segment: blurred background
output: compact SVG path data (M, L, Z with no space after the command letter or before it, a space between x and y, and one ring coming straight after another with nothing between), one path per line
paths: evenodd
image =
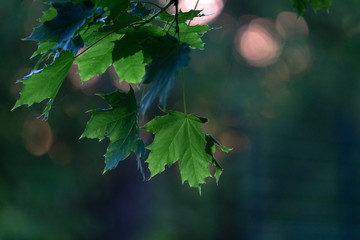
M108 142L85 139L78 140L90 116L85 111L107 105L92 94L111 92L115 88L126 89L126 83L119 83L112 69L81 86L74 65L55 101L54 107L47 122L37 119L45 104L10 111L19 95L22 85L14 83L30 72L37 59L28 59L37 48L34 42L22 41L38 24L36 20L47 7L42 0L0 0L0 172L0 239L44 239L61 240L84 239L131 240L194 239L287 240L317 240L360 239L360 156L359 152L360 116L360 2L352 0L334 1L329 12L309 10L298 20L290 1L200 0L199 8L209 15L198 22L221 28L204 35L205 51L192 51L191 63L185 70L187 97L189 111L211 119L203 130L234 150L227 154L217 151L216 156L225 170L218 185L211 178L202 189L201 198L196 190L182 184L177 165L149 181L143 181L133 156L119 164L116 169L102 176L104 155ZM177 84L168 103L169 109L182 110L181 86ZM194 7L196 0L179 0L182 10ZM154 105L145 121L159 112ZM148 145L151 141L151 135L142 132Z

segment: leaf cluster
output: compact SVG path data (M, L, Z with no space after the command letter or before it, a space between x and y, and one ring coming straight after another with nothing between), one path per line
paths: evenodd
M226 152L231 150L219 144L212 136L202 132L201 125L207 122L207 119L186 113L186 106L183 113L164 109L164 116L157 117L142 127L156 136L151 146L145 147L140 135L139 118L145 115L150 106L159 98L158 105L165 109L167 99L175 83L178 71L188 65L190 51L194 49L204 49L201 36L212 29L207 25L189 25L190 21L197 17L204 17L200 10L193 9L185 13L178 9L178 0L171 0L164 6L152 4L157 10L149 9L149 3L127 0L72 0L67 2L49 2L49 8L39 20L40 24L26 40L37 41L38 48L31 57L40 57L31 74L18 81L23 83L23 90L13 109L23 105L30 105L48 100L42 115L47 120L53 103L73 63L78 65L78 73L83 83L95 76L103 74L109 67L113 66L120 81L124 81L136 88L142 88L143 94L137 97L132 87L128 93L116 91L109 94L98 94L110 107L106 109L95 109L89 111L92 115L81 138L83 137L101 140L108 138L110 142L105 154L105 172L114 168L132 152L136 154L139 169L145 177L142 164L146 154L146 147L150 152L147 161L151 177L165 170L165 166L170 166L178 161L183 182L188 182L191 187L200 188L207 177L215 177L218 182L222 169L214 158L215 146ZM291 0L299 15L306 11L308 1L315 10L329 8L331 0ZM176 10L175 14L168 13L167 9L174 4ZM209 163L216 167L214 172L209 171Z
M173 4L177 7L177 1L171 1L164 6L152 11L145 3L126 0L73 0L68 2L49 2L49 8L39 20L40 24L27 39L38 42L38 48L31 57L40 56L39 61L29 75L20 80L23 84L23 90L14 108L24 105L30 105L49 99L42 116L47 119L53 103L72 64L78 64L78 73L83 83L95 76L103 74L109 67L113 66L120 81L125 81L134 87L143 89L143 96L137 97L133 88L127 93L116 91L109 94L98 94L101 98L108 102L110 108L89 110L92 115L81 138L83 137L101 140L108 138L110 142L105 154L105 172L114 168L134 151L141 172L145 177L141 162L145 159L146 149L139 132L139 118L145 114L152 103L159 99L159 105L165 108L167 99L175 83L178 70L187 66L191 49L204 49L204 44L200 36L212 29L206 25L189 26L187 22L197 17L203 16L199 10L192 10L188 12L177 11L176 14L169 14L166 10ZM166 163L159 154L166 155L169 149L164 148L154 151L149 147L150 152L148 162L152 176L163 171L164 166L179 161L182 167L183 181L189 182L190 186L198 188L210 174L208 162L217 166L215 175L218 180L221 168L213 157L214 149L210 145L220 145L207 135L201 133L199 118L194 116L177 112L167 112L169 117L156 118L143 128L155 134L154 146L166 144L167 139L163 139L163 133L175 131L172 124L163 125L160 131L153 130L162 120L174 121L173 115L179 117L178 122L186 121L186 128L178 129L181 137L176 139L177 143L171 147L179 148L176 155ZM183 152L181 148L185 144L192 147L192 153ZM153 164L159 166L163 164L162 168L154 169ZM190 129L196 133L187 134ZM189 160L193 166L188 165ZM194 172L196 177L192 177Z

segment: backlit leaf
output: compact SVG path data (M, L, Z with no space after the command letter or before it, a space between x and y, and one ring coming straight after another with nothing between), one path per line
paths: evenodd
M196 116L192 114L187 115L183 113L172 111L165 111L168 115L157 117L144 126L147 131L152 132L155 136L153 143L146 148L151 150L150 154L147 160L152 177L164 171L166 166L170 166L178 160L183 184L186 180L191 187L197 188L201 190L200 185L205 183L205 179L212 176L209 169L209 162L216 165L217 169L215 175L218 180L221 173L221 168L217 163L213 156L215 151L214 146L217 142L207 135L204 134L201 129L201 124L206 123L207 119ZM221 150L228 151L224 146Z
M204 48L204 44L201 38L202 35L207 32L211 30L211 29L212 28L207 25L200 25L190 26L184 23L180 24L179 25L180 38L181 42L186 43L190 47L194 49L202 49ZM171 28L169 32L171 34L175 35L175 28Z
M132 151L136 153L139 162L144 155L145 149L142 140L140 139L138 121L138 108L133 90L132 89L127 93L122 93L117 91L111 94L105 95L99 95L108 102L111 108L105 109L99 109L91 110L92 116L88 122L85 130L81 137L92 138L92 139L96 138L100 141L107 137L110 141L110 143L105 154L105 167L104 172L112 169L116 167L120 161L128 157Z
M52 103L64 80L73 62L74 58L73 54L69 51L64 51L66 52L61 53L59 57L55 59L54 63L45 67L44 69L35 71L21 80L23 84L23 89L20 97L16 103L13 109L14 109L22 105L26 105L30 106L35 103L39 103L45 99L50 99L49 103L43 113L47 117L49 112L51 108Z
M118 34L114 33L97 43L97 44L90 48L82 55L75 61L79 68L78 72L80 76L82 82L88 81L91 78L98 74L100 75L104 73L108 67L112 65L112 54L114 46L114 41L118 40L123 36Z
M120 83L123 79L124 80L129 83L140 84L145 74L145 67L144 58L141 50L133 55L125 58L122 58L115 62L113 64L119 78Z

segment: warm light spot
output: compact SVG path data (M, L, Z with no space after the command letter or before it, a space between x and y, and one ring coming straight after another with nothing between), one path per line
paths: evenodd
M311 55L310 50L308 46L304 44L300 45L294 46L288 46L285 55L285 59L289 68L291 73L293 74L297 74L304 71L305 70L311 65Z
M273 25L269 20L261 19L255 19L245 26L238 31L235 43L237 50L247 62L249 64L256 67L262 67L270 65L276 62L280 54L280 43L275 33L272 29Z
M283 88L284 84L290 79L290 71L287 64L280 60L280 61L275 64L267 69L266 74L262 82L261 81L261 86L264 87L270 91L275 91L275 93L278 89Z
M203 10L202 14L204 14L207 16L199 17L195 18L191 23L191 25L202 24L206 24L211 22L215 20L221 13L223 9L225 4L225 0L199 0L197 7L196 5L197 1L198 0L179 0L179 8L184 12L190 11L191 10L195 8L195 6L196 6L196 10ZM162 0L158 0L159 4L164 5L166 5L168 1ZM168 12L174 14L176 9L172 7L168 9Z
M200 24L206 24L211 22L215 20L221 13L224 7L224 0L200 0L196 8L198 10L203 10L203 14L207 15L205 16L196 18L190 23L193 25ZM179 3L179 7L183 12L188 11L194 8L196 4L197 0L180 0Z
M286 39L293 36L297 36L301 35L306 36L310 33L309 32L308 26L304 18L302 17L297 18L296 14L292 12L282 12L278 14L276 21L276 28L279 34L285 39Z
M350 37L359 33L360 33L360 22L356 19L358 19L356 15L352 15L348 14L344 16L343 15L342 22L342 27L345 33L348 37Z
M261 108L260 113L263 117L268 118L273 118L277 117L276 108L275 106L285 101L290 94L288 87L288 81L290 78L290 71L287 64L284 61L280 60L277 63L267 68L265 72L266 73L263 79L260 84L260 85L266 89L266 93L267 101L264 101Z
M22 134L24 142L25 148L32 154L36 156L40 156L43 155L48 152L52 144L53 139L53 135L51 129L49 125L46 121L36 118L31 118L30 120L25 122Z

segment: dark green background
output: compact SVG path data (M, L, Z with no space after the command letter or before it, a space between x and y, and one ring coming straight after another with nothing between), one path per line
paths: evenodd
M224 144L235 149L230 154L219 154L218 158L225 169L218 187L212 179L203 189L201 198L196 190L182 184L176 165L150 181L143 181L133 158L120 163L117 169L103 175L103 156L107 143L94 140L78 140L89 117L86 110L105 105L99 98L88 93L112 91L110 72L105 73L100 82L85 92L74 89L68 78L56 99L48 122L54 137L49 153L39 157L30 154L25 146L28 123L35 120L45 105L39 104L30 108L23 107L10 112L22 87L14 82L29 73L37 59L28 60L36 47L36 43L20 40L29 35L46 6L39 0L0 0L0 122L0 239L50 239L54 240L83 239L173 239L311 240L360 239L359 115L360 53L360 1L334 1L329 13L308 11L304 15L310 32L307 37L285 41L280 61L287 63L287 46L306 43L311 53L311 65L299 74L290 74L286 81L281 81L281 75L271 74L278 63L264 68L252 68L234 50L234 36L243 23L240 17L249 14L274 20L281 11L293 11L290 1L253 1L227 0L223 15L211 25L223 27L204 36L206 51L193 51L191 65L185 69L185 74L189 111L211 119L205 131L213 135ZM169 108L182 110L181 87L177 84L169 101ZM263 84L264 80L273 83L270 88ZM153 108L153 114L159 111ZM32 138L37 141L37 134Z

